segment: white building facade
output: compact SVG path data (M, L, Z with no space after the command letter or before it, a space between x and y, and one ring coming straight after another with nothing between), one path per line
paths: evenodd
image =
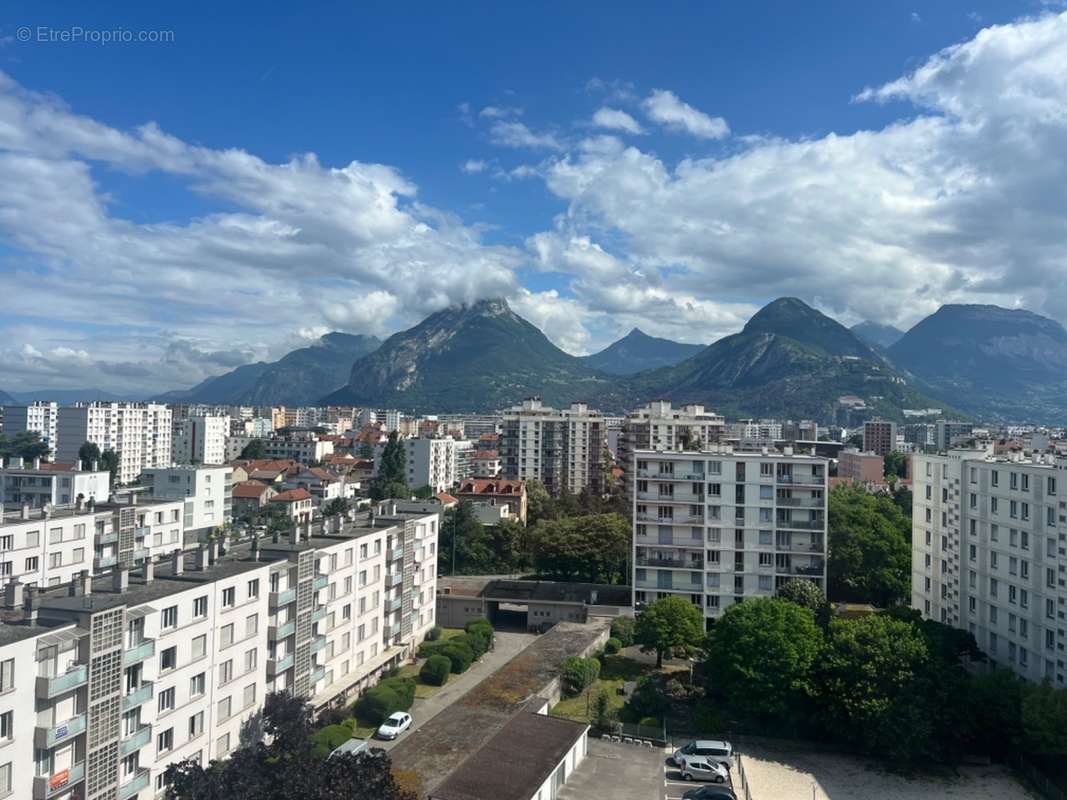
M5 434L12 435L22 432L37 433L50 448L49 459L55 459L57 438L58 402L36 401L27 405L6 405L3 409L3 427Z
M141 477L142 484L148 487L153 498L177 499L183 503L184 529L190 533L205 532L229 522L232 518L232 470L229 466L182 465L144 470Z
M994 458L987 450L950 450L946 455L913 455L912 606L926 617L973 633L979 647L995 662L1030 680L1049 679L1056 686L1064 686L1065 609L1067 605L1065 542L1067 538L1067 496L1060 490L1067 485L1067 458L1044 455L1034 457Z
M19 509L26 504L32 509L41 509L48 505L55 507L93 500L97 502L106 502L110 494L110 474L106 471L81 469L83 463L77 462L74 468L55 469L60 464L21 464L21 459L15 458L5 467L0 468L0 503L4 509Z
M87 442L94 442L101 451L112 450L119 454L118 482L123 484L133 482L144 469L170 465L172 452L172 434L171 411L167 406L155 403L141 403L96 402L60 407L58 412L56 460L63 462L76 462L80 447Z
M605 429L600 411L590 410L585 403L573 403L569 409L559 410L545 406L539 399L529 399L504 414L499 450L503 477L508 479L541 481L552 495L557 495L564 490L577 494L587 487L595 496L603 493L603 453L605 445Z
M811 580L826 592L827 459L792 454L790 450L759 452L734 451L728 447L714 447L702 452L635 451L633 583L635 608L665 596L683 596L701 609L708 620L716 617L731 604L749 597L773 596L781 584L796 577Z
M175 420L172 433L172 464L200 464L215 465L227 463L227 441L230 431L230 418L225 416L197 416Z

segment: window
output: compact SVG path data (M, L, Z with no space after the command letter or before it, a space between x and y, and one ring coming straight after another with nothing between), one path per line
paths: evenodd
M207 596L194 598L193 609L193 614L194 618L201 618L207 616L208 608L208 600Z
M203 712L201 711L189 717L189 739L192 739L200 735L204 729L204 721Z
M178 621L178 609L176 605L163 609L161 617L161 625L164 629L177 627Z
M176 646L172 646L160 652L160 658L159 662L160 670L163 671L173 669L177 666L176 651Z
M158 710L160 713L172 710L175 708L175 689L171 687L160 692L158 699Z
M258 630L258 614L253 614L246 617L245 636L253 636Z
M233 676L233 665L232 658L219 665L219 686L224 686L232 680Z
M205 693L206 689L206 677L205 673L200 673L190 678L190 694L193 698L199 696Z
M234 626L232 623L222 627L220 634L220 647L226 647L232 644L234 640Z
M0 692L6 692L13 689L14 666L14 659L8 659L0 662Z
M256 697L256 684L253 683L246 686L243 691L243 707L247 708L255 703Z
M170 751L173 747L173 728L170 728L158 734L157 739L157 753L162 753Z
M244 669L245 673L253 671L257 665L257 650L253 648L245 652L244 659Z
M257 598L259 595L259 579L253 579L248 582L247 587L247 594L248 598Z
M219 701L217 705L217 718L220 720L228 719L231 715L231 700L229 696Z
M216 759L222 759L229 753L230 745L229 746L230 738L229 734L225 734L216 740L215 755Z
M25 558L25 571L29 572L33 571L37 571L39 567L39 558L36 556Z
M225 608L232 607L235 603L235 588L231 587L223 590L222 597L222 606Z
M204 657L206 654L206 634L202 634L192 639L192 659L195 660Z
M10 762L1 766L0 767L0 793L6 793L11 791L12 779L12 763Z
M5 740L9 740L13 738L13 711L8 711L0 715L0 739Z

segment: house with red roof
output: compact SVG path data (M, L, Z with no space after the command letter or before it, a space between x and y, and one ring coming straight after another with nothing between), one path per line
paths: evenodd
M240 517L252 515L260 511L272 497L279 493L276 488L258 481L248 480L233 485L232 492L232 508L234 517Z
M272 507L276 504L284 508L286 515L298 523L310 522L313 514L314 501L312 495L304 488L296 488L280 492L269 498L268 502Z
M472 478L461 481L457 490L452 493L456 498L477 503L488 503L492 505L507 505L512 518L525 525L527 520L527 494L525 481L488 478Z

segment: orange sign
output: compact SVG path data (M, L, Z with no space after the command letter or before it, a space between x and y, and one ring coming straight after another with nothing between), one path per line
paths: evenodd
M52 775L49 781L49 789L55 789L67 784L70 776L69 769L63 769L63 770Z

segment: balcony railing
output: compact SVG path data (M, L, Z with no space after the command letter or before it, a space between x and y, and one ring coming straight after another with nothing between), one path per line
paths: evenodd
M783 507L802 508L823 508L825 503L824 498L777 497L776 504Z
M790 574L813 576L822 576L825 568L822 563L812 563L814 564L792 565L784 567L777 567L775 572Z
M94 570L99 571L114 566L117 561L117 556L99 556L94 558Z
M151 741L152 733L152 726L149 724L143 724L136 731L121 741L120 749L121 755L126 756L138 750L146 745Z
M85 731L86 723L86 714L79 714L64 721L56 723L51 727L36 726L34 740L37 748L46 749L68 741Z
M97 541L100 544L110 544L118 542L118 533L114 530L109 532L101 533L96 535Z
M122 700L122 709L124 712L130 710L147 702L153 697L153 684L149 681L144 681L136 689L123 695Z
M321 680L325 677L325 666L317 666L312 669L310 679L313 684Z
M327 616L328 612L326 606L319 606L313 610L311 618L314 623L323 619Z
M703 561L694 561L689 559L675 558L664 558L642 557L640 556L636 558L636 565L644 567L695 570L703 570L704 566Z
M319 636L312 640L310 647L310 652L314 653L319 651L326 647L327 643L327 640L325 636Z
M151 639L145 639L141 643L126 650L123 656L123 666L126 667L142 662L154 655L155 651L155 640Z
M119 800L128 800L150 784L150 773L148 769L142 769L130 780L122 784L118 788L118 795Z
M811 530L822 531L826 529L826 524L825 520L782 520L780 519L776 521L776 527L781 528L804 530Z
M48 776L38 776L34 778L33 792L34 800L46 800L66 791L79 782L84 778L85 764L82 762L65 769L59 770Z
M825 479L822 475L800 474L778 474L776 477L777 482L781 484L816 486L821 486L825 485Z
M695 582L672 581L671 585L664 585L655 580L645 579L635 581L635 586L640 589L656 590L661 591L676 591L699 592L703 591L703 583L699 581Z
M652 480L671 481L669 480L682 481L704 481L706 478L706 473L700 472L678 472L664 473L640 468L637 472L638 477Z
M800 542L780 543L776 544L775 549L782 551L804 553L816 552L821 553L824 551L824 545L820 540L815 542Z
M387 587L391 587L399 585L403 580L403 574L399 572L386 575L385 583Z
M395 597L397 598L392 598L386 601L385 608L386 613L391 613L399 610L402 606L402 597Z
M324 588L329 585L329 580L328 576L324 575L316 575L313 580L313 589L316 591L320 590Z
M383 626L383 635L386 640L390 640L400 633L400 625L396 623Z
M404 554L404 549L402 545L400 546L395 546L387 549L387 561L393 561L402 558Z
M88 677L88 665L81 664L74 666L62 675L49 677L38 676L36 684L36 694L39 699L51 699L66 692L71 691L87 683Z
M657 493L645 492L637 492L637 499L640 501L655 503L692 504L702 505L706 500L706 496L702 494L696 494L688 493L682 494L662 495Z
M268 669L268 675L272 677L292 667L294 662L294 655L291 653L280 658L268 659L267 665Z
M704 548L703 538L693 538L690 536L671 536L662 540L657 534L642 536L638 535L636 538L636 545L641 546L655 547L654 546L673 547Z
M665 525L683 525L704 524L704 517L692 515L676 515L672 517L664 518L659 517L653 514L639 513L636 516L639 521Z
M291 620L283 624L269 626L268 631L269 639L276 640L287 638L295 633L295 620Z
M275 608L286 605L292 602L296 599L296 592L295 588L290 588L285 590L269 593L269 605Z

